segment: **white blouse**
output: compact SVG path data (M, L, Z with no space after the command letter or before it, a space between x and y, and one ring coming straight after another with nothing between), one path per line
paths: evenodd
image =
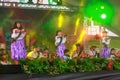
M106 43L104 44L109 45L110 43L110 39L106 40L106 38L102 38L102 43Z
M55 38L55 45L57 46L60 42L61 38L57 36ZM66 41L66 37L62 37L62 40L61 45L63 42L63 45Z
M3 65L10 65L11 63L9 61L5 62L1 61L0 63Z
M19 34L19 32L16 33L15 31L19 29L13 29L13 34L12 32L11 38L16 38ZM21 33L20 37L16 39L18 40L23 39L25 37L26 33Z

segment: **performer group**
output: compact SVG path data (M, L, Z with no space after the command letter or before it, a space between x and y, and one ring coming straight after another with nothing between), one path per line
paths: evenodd
M110 41L111 40L108 36L107 31L103 31L102 34L102 38L101 36L100 40L102 44L102 47L100 51L99 50L99 55L96 49L98 47L94 46L91 46L89 50L87 52L84 48L84 45L80 46L82 45L79 43L76 44L76 49L71 53L73 54L70 54L70 50L68 50L65 46L66 41L67 43L67 35L66 35L60 30L59 29L56 33L55 40L54 44L55 44L56 49L55 53L56 52L56 56L62 59L65 59L70 58L68 59L76 58L78 57L82 59L82 58L91 57L89 58L93 57L108 58L112 57L111 56L112 51L110 51L110 45L109 47ZM12 31L11 39L12 37L11 46L11 58L14 62L14 64L19 64L19 61L22 59L29 58L31 59L36 58L45 57L47 58L49 54L49 50L50 49L46 48L40 53L40 48L38 47L34 48L32 52L27 53L24 41L24 39L26 35L26 31L23 27L21 23L22 22L15 22L15 23L11 31ZM55 55L55 54L51 54L51 56L54 55ZM113 48L112 50L114 50Z

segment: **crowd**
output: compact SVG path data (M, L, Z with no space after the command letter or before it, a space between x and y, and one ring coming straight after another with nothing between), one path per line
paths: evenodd
M79 59L92 58L90 59L97 58L101 58L100 55L100 54L97 49L99 49L95 46L92 46L88 49L90 50L85 50L82 48L81 48L80 44L76 44L76 50L71 53L73 54L70 54L70 50L66 49L64 51L64 55L61 57L58 56L56 51L51 53L50 52L48 48L44 48L42 51L40 47L35 47L32 49L30 50L32 51L27 52L26 57L27 58L32 60L38 58L43 58L51 60L51 59L54 60L55 58L59 58L64 61L64 60L69 59L77 59L81 60ZM15 63L11 60L10 55L9 53L6 53L5 49L1 49L0 52L0 64L3 65L8 65L13 64ZM117 60L120 60L120 50L113 48L111 48L110 54L108 58L105 59L110 59L115 60L113 59Z
M56 51L51 53L50 53L48 48L46 48L42 50L40 50L40 47L37 47L33 48L33 50L27 53L27 58L31 59L40 58L54 58L52 57L56 58L60 58L61 60L72 59L76 59L77 57L77 59L92 58L102 58L100 55L100 50L98 53L98 48L96 46L92 46L87 50L83 49L80 44L76 44L76 48L70 55L70 50L69 49L65 49L64 51L64 55L61 57L58 56ZM120 57L120 50L119 49L111 48L110 50L110 54L108 55L109 57L105 59L118 59L119 61Z

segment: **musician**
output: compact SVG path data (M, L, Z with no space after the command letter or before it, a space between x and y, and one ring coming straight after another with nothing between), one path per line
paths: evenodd
M111 40L108 36L106 31L103 31L103 35L101 40L102 42L102 46L103 44L100 56L102 58L110 58L110 46L109 48L110 40Z
M20 22L15 22L14 26L12 30L12 34L11 37L13 40L11 44L11 57L14 61L15 64L19 64L19 60L25 58L26 58L26 51L24 42L24 38L26 34L26 32L23 28Z
M61 58L64 56L65 45L66 39L66 35L63 35L62 31L60 30L56 32L55 40L55 44L57 47L57 56Z

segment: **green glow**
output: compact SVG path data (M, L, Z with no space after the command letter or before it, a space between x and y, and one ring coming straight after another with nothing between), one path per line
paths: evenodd
M110 6L112 5L106 2L98 2L93 4L92 3L86 6L85 10L84 11L85 16L89 17L90 19L92 17L94 21L98 22L99 23L103 23L110 24L113 19L114 15L114 10L113 6ZM103 15L103 13L104 13L104 14Z
M101 6L101 9L104 9L104 6Z

